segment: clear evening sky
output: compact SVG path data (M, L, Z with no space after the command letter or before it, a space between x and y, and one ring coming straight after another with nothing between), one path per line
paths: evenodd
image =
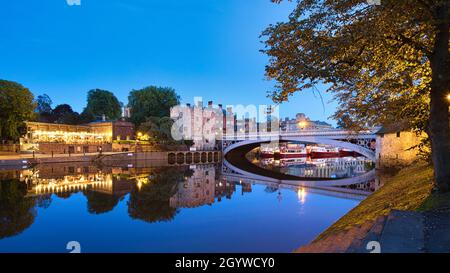
M271 100L266 97L267 91L272 89L274 83L265 80L263 71L268 58L258 51L263 48L259 36L269 24L286 19L293 7L292 3L277 5L267 0L81 0L81 6L69 6L65 0L0 0L2 17L0 27L0 78L19 82L32 90L35 95L47 93L55 104L68 103L77 111L81 111L85 105L87 91L96 87L112 91L125 104L129 91L150 85L174 87L184 103L192 102L195 96L202 96L205 102L212 99L216 104L270 104ZM293 116L298 112L304 112L313 119L327 120L336 124L327 118L335 111L336 103L328 103L332 96L327 94L319 87L325 103L325 109L320 99L310 91L295 95L289 102L281 105L281 117Z

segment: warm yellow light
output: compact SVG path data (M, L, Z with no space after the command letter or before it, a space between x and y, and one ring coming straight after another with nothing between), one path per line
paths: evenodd
M138 132L138 137L142 137L143 134L140 132Z
M449 100L450 102L450 94L447 95L447 100Z
M299 190L298 188L297 194L301 204L304 204L306 200L306 197L307 193L305 189L304 188L300 188Z
M307 122L305 121L300 121L298 124L301 129L302 127L302 129L306 127L307 126Z

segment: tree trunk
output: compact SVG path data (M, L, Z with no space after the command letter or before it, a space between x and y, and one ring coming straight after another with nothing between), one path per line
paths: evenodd
M449 115L449 100L447 97L450 93L450 57L448 44L449 40L450 23L449 4L445 2L435 9L436 23L436 34L433 53L431 58L432 78L430 100L430 136L432 148L432 158L434 167L437 190L440 192L446 192L450 191L450 138Z

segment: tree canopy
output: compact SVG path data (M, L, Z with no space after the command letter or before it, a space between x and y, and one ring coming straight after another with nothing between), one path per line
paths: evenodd
M334 116L346 127L358 127L406 122L414 129L420 132L425 132L430 136L432 147L432 154L437 184L442 191L450 190L450 152L449 103L446 97L450 92L450 58L449 52L450 2L446 0L382 0L379 6L364 0L342 0L338 1L316 0L298 0L296 9L291 13L288 21L269 26L262 34L266 46L263 51L271 58L266 68L266 76L277 81L276 89L269 95L277 102L285 101L295 92L314 88L315 84L324 83L328 85L328 92L332 92L340 106Z
M0 184L0 239L12 236L19 234L33 224L36 216L36 211L35 207L36 203L34 199L25 197L26 193L27 193L26 184L16 180L3 180Z
M33 95L30 90L17 83L0 79L0 139L5 140L16 140L23 134L25 127L24 121L33 119L35 115L34 111L36 106Z
M170 204L170 199L177 191L177 183L183 180L184 171L173 171L173 169L163 167L165 168L158 168L153 170L150 176L142 179L143 181L148 180L148 183L143 183L140 189L137 185L133 186L128 202L128 212L130 217L134 219L140 219L146 222L171 222L178 212L177 208L171 207Z
M180 99L173 88L165 87L161 87L151 86L139 90L135 90L131 91L128 98L129 102L129 107L131 107L131 121L137 125L141 124L149 117L156 117L161 118L170 116L170 108L174 106L179 104Z
M104 115L109 119L113 120L117 119L121 117L122 109L121 104L117 98L112 92L105 90L97 89L93 89L88 92L87 105L82 114L82 115L91 119L96 118L102 117Z
M55 123L76 125L81 123L80 116L77 112L73 111L72 107L70 105L66 104L61 104L57 106L52 110L51 121L51 122Z
M36 108L36 112L40 114L45 113L51 113L52 109L52 103L53 103L51 99L47 94L42 94L44 95L39 95L36 100L37 105Z

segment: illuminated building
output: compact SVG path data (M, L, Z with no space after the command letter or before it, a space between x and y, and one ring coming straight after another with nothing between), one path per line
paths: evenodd
M95 122L84 125L73 125L33 122L26 122L27 133L21 139L21 151L34 151L42 153L53 153L57 154L72 153L94 153L100 151L104 152L121 150L120 141L125 140L134 140L134 128L132 123L121 121L109 122L103 121L101 122Z
M309 119L306 115L302 113L298 113L295 118L296 119L292 119L286 118L285 120L281 120L280 125L281 130L287 132L295 132L303 130L326 130L333 129L332 125L322 121L313 121Z

